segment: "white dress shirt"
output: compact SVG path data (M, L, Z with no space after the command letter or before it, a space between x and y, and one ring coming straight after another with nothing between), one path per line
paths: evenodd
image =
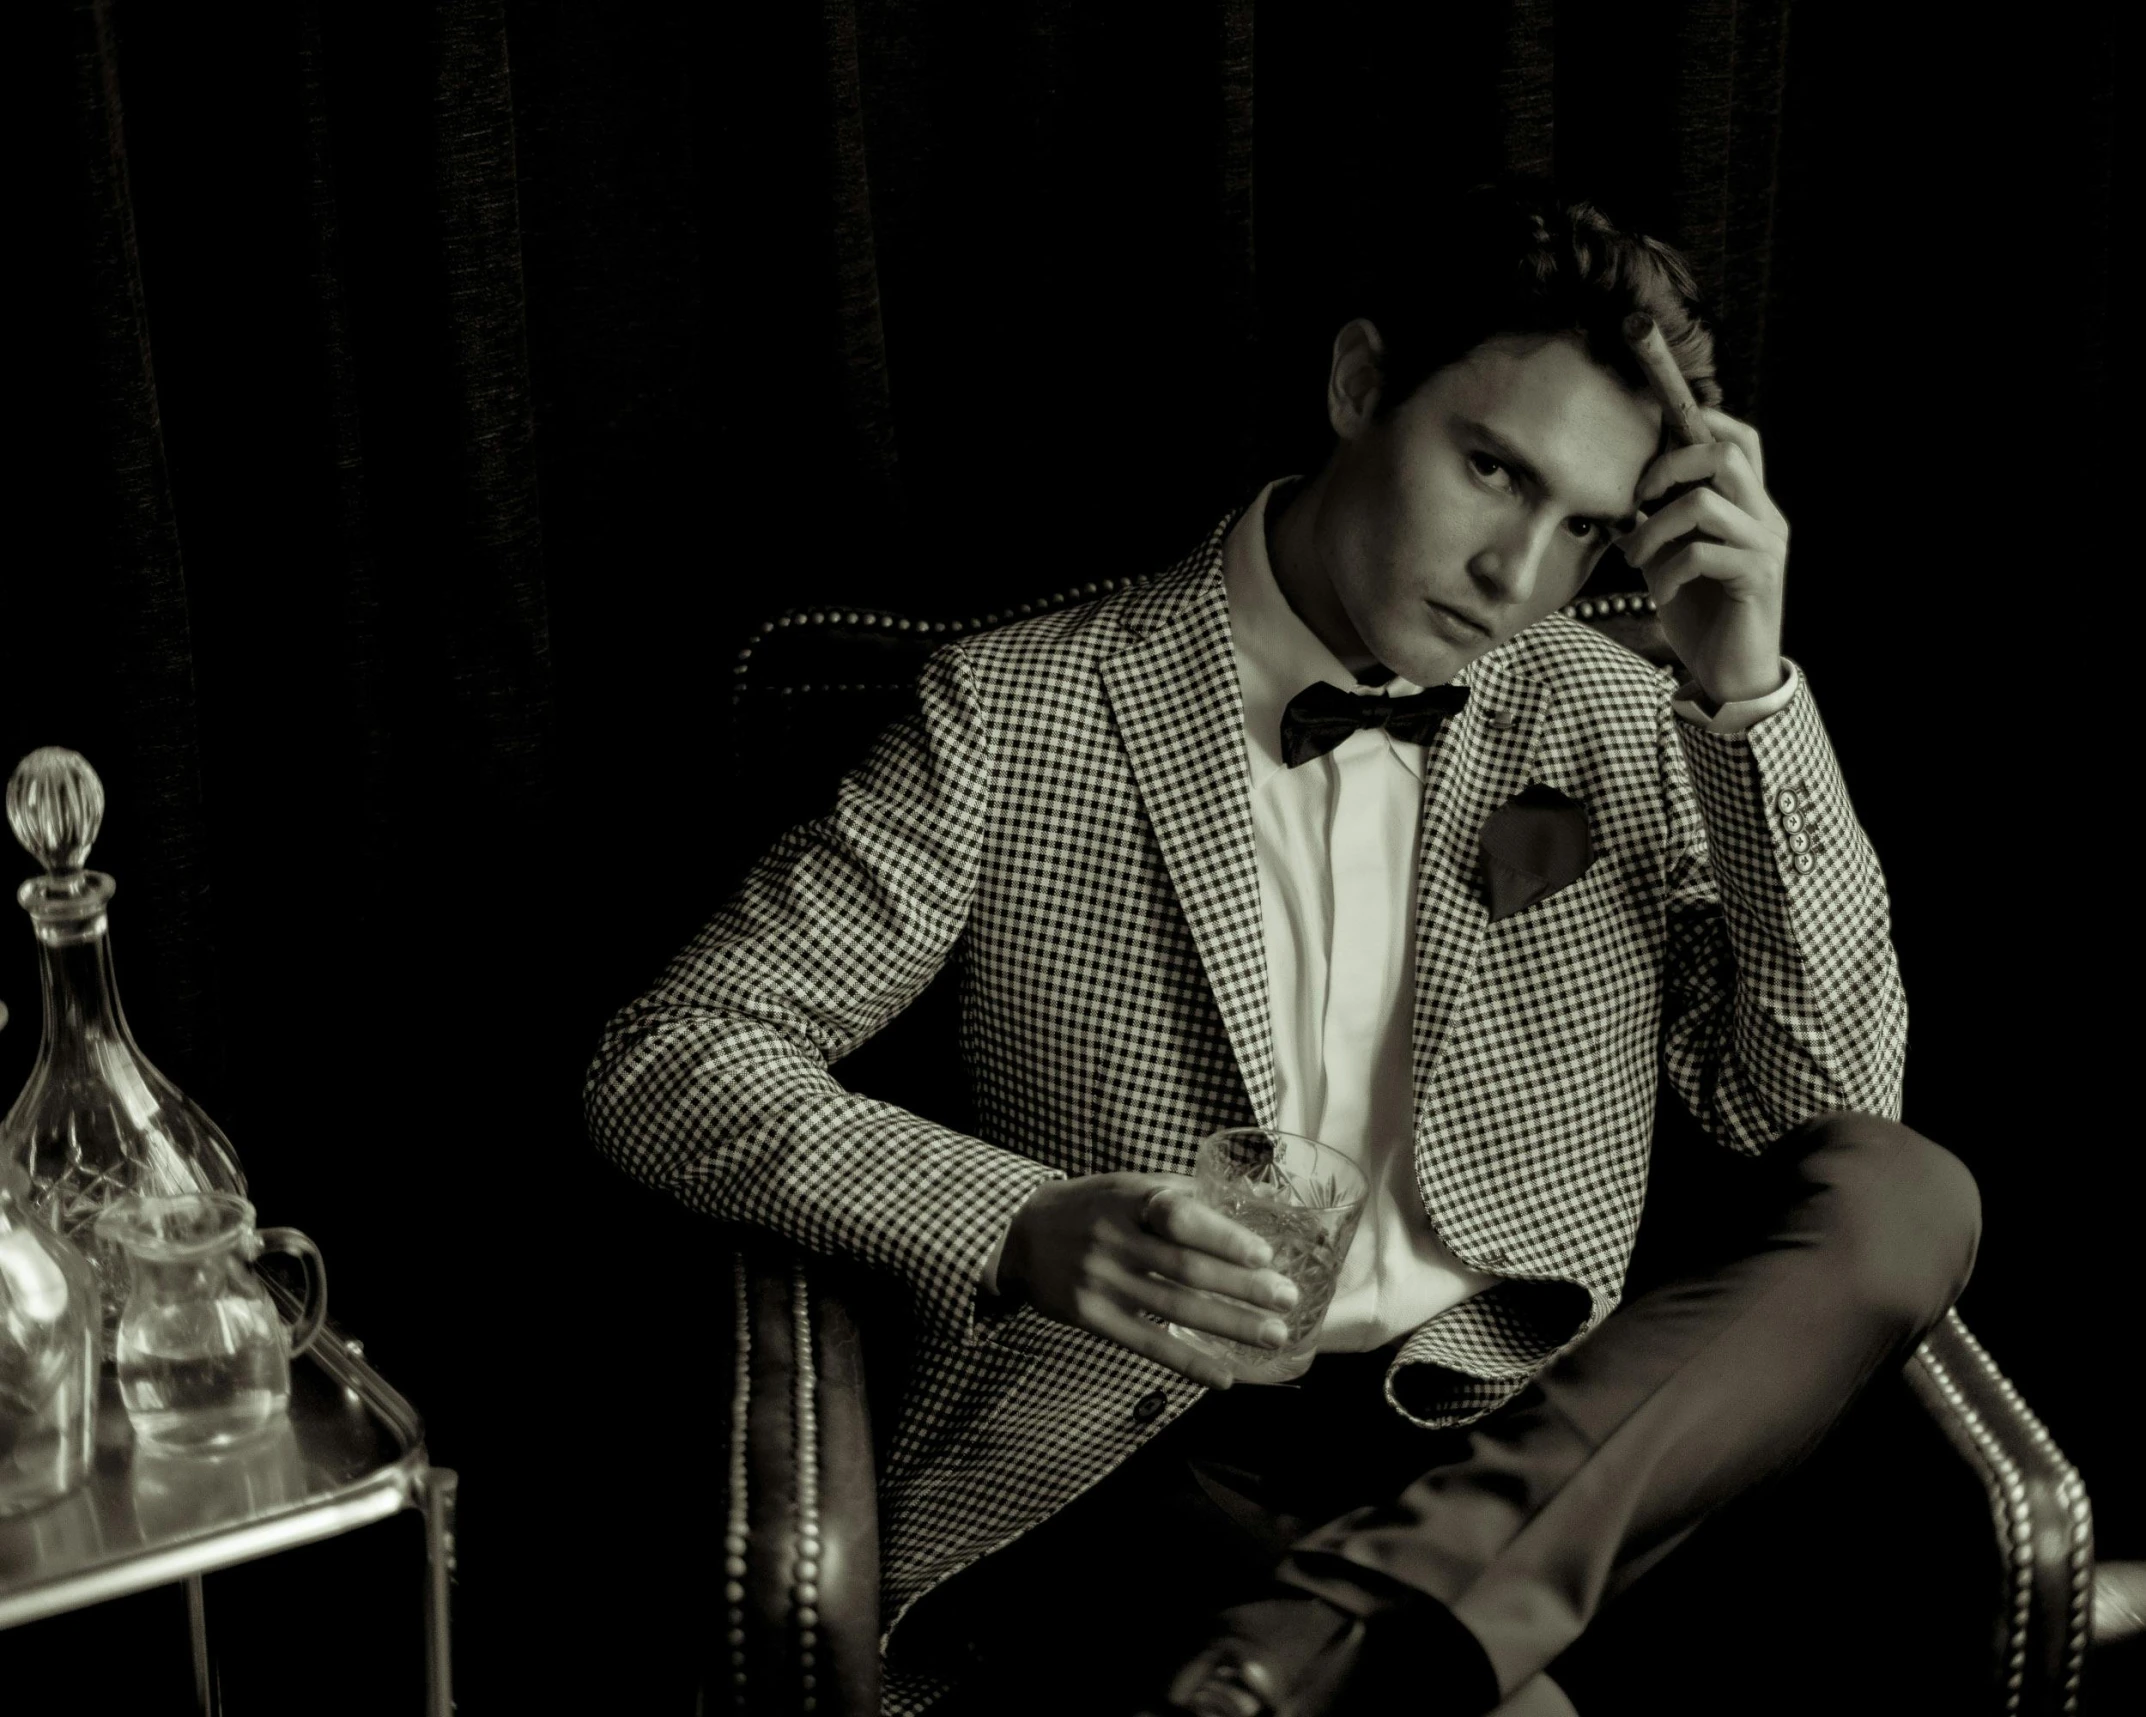
M1363 696L1409 696L1423 688L1399 679L1364 688L1291 609L1276 582L1267 555L1264 517L1270 484L1233 529L1224 552L1232 647L1242 690L1280 1128L1334 1145L1362 1165L1372 1190L1319 1339L1321 1351L1362 1351L1384 1346L1496 1281L1460 1263L1445 1245L1416 1183L1412 1077L1415 873L1426 749L1371 727L1294 770L1282 758L1279 721L1288 701L1319 679ZM1706 715L1686 696L1676 701L1679 716L1722 731L1742 730L1790 701L1794 670L1777 692Z
M1275 581L1266 552L1264 512L1270 484L1231 533L1224 552L1231 634L1244 705L1249 781L1264 938L1279 1127L1331 1144L1362 1166L1372 1189L1320 1336L1320 1350L1360 1351L1379 1347L1490 1285L1494 1278L1461 1266L1442 1242L1415 1184L1411 1030L1415 985L1413 904L1425 747L1398 741L1380 729L1361 730L1323 756L1292 769L1282 759L1279 722L1288 701L1316 680L1371 696L1408 696L1423 688L1396 678L1377 690L1365 689L1291 609Z

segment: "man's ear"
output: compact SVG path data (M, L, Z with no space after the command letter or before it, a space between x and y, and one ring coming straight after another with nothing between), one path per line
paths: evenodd
M1368 319L1358 318L1347 323L1336 336L1333 346L1328 389L1329 422L1336 436L1345 442L1355 439L1372 422L1384 377L1384 344L1376 328Z

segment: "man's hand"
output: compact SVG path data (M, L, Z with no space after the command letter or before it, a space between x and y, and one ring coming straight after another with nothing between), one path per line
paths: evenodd
M1641 476L1636 496L1644 521L1618 543L1627 561L1641 572L1655 603L1666 640L1716 705L1764 696L1782 684L1781 628L1789 525L1766 491L1760 437L1754 428L1719 411L1701 409L1716 442L1672 449L1658 457ZM1684 491L1650 514L1646 512L1676 490Z
M1116 1171L1040 1185L1013 1218L1001 1253L997 1276L1001 1292L1024 1297L1050 1317L1108 1337L1209 1387L1227 1388L1233 1379L1227 1369L1141 1315L1149 1312L1177 1324L1253 1344L1279 1348L1287 1340L1283 1321L1272 1314L1294 1306L1298 1289L1269 1268L1271 1246L1194 1197L1190 1176Z

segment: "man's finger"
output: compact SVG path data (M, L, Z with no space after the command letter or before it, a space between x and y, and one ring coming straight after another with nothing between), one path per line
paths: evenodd
M1764 525L1730 500L1709 488L1694 489L1647 519L1617 545L1628 562L1644 572L1648 562L1666 546L1697 531L1735 546L1758 549L1775 547Z
M1701 407L1701 416L1718 441L1735 445L1742 449L1760 485L1764 483L1764 458L1760 434L1753 426L1716 409Z
M1130 1309L1110 1307L1100 1309L1090 1326L1096 1332L1138 1354L1166 1366L1206 1387L1226 1389L1235 1381L1231 1372L1218 1360L1205 1355Z
M1757 513L1770 504L1751 461L1735 443L1715 442L1671 449L1654 460L1642 475L1635 494L1636 505L1643 512L1655 511L1682 491L1705 484L1749 511Z
M1268 1243L1188 1193L1169 1189L1149 1200L1142 1214L1141 1227L1154 1237L1206 1252L1220 1259L1257 1269L1270 1263L1273 1250Z
M1159 1277L1128 1270L1111 1262L1099 1262L1095 1268L1097 1279L1141 1309L1172 1322L1253 1345L1273 1348L1285 1345L1289 1335L1287 1323L1275 1313L1237 1299L1217 1297Z
M1668 558L1660 567L1643 575L1658 610L1667 607L1685 586L1703 578L1728 583L1759 570L1753 559L1753 551L1715 543L1699 542L1687 546Z
M1125 1262L1137 1271L1155 1274L1187 1286L1221 1294L1259 1306L1286 1311L1295 1305L1299 1291L1286 1277L1273 1270L1255 1270L1220 1260L1209 1253L1142 1235L1128 1242L1122 1254Z

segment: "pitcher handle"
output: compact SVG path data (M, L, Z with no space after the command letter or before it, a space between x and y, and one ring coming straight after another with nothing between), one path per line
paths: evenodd
M315 1243L301 1231L287 1226L258 1229L256 1235L261 1251L281 1251L300 1260L305 1279L305 1291L301 1312L289 1330L290 1356L295 1359L305 1353L319 1333L326 1311L326 1285L324 1261Z

